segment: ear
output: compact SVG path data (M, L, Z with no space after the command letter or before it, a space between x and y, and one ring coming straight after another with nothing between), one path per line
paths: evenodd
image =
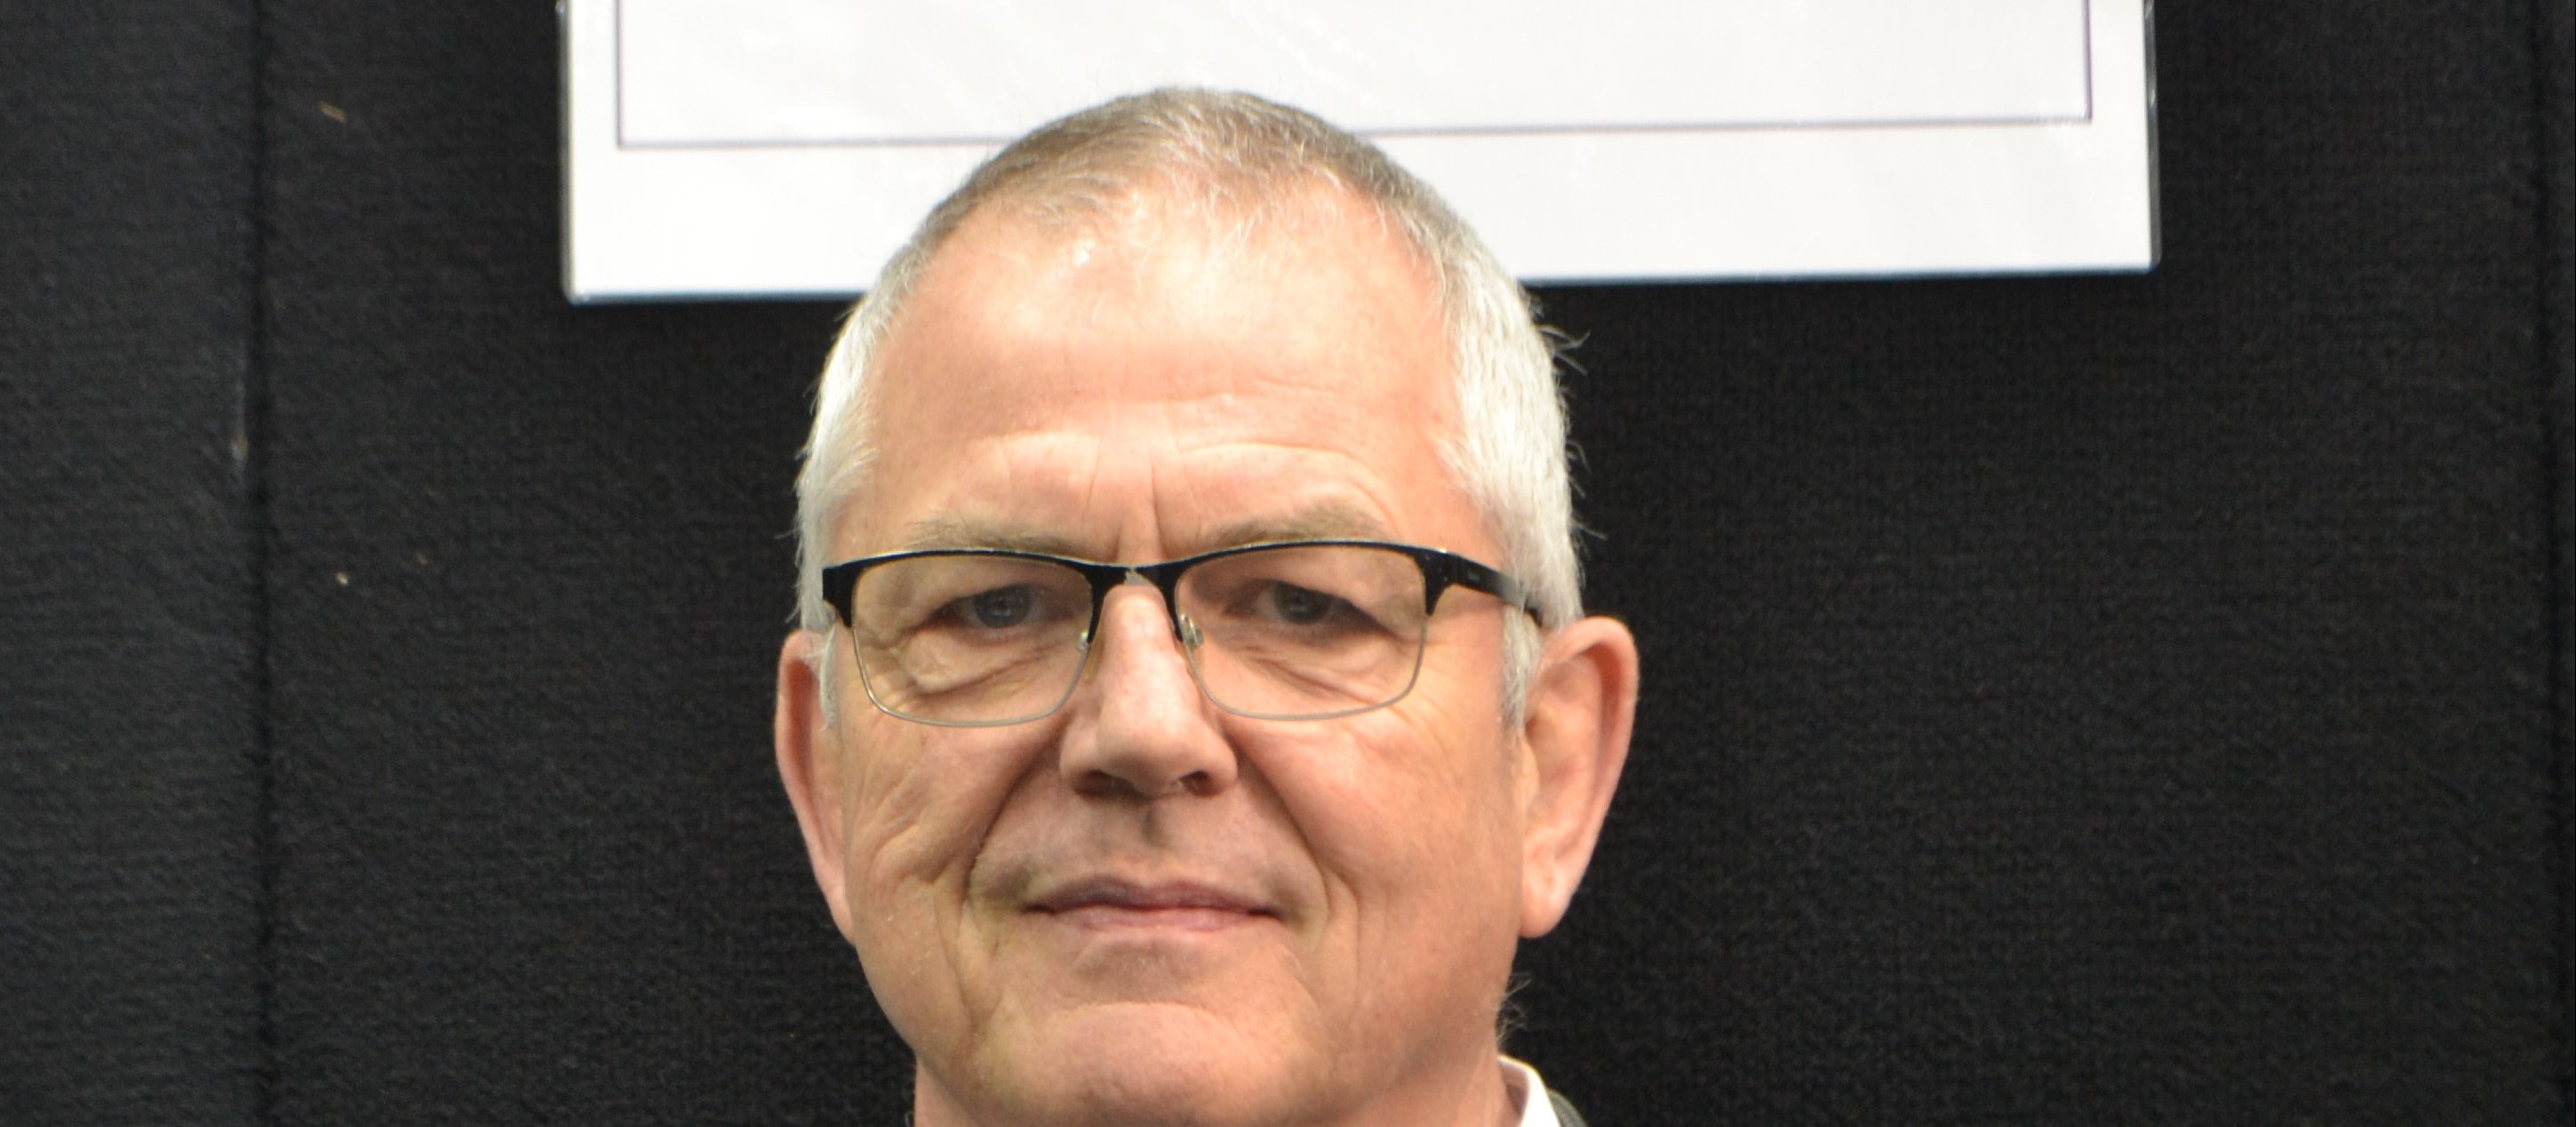
M1532 774L1523 830L1521 935L1535 938L1553 929L1563 916L1589 862L1628 752L1637 692L1639 659L1634 639L1623 623L1593 616L1562 629L1548 640L1528 700L1523 738Z
M853 935L847 898L841 833L843 824L842 749L838 733L824 713L816 667L806 659L825 636L799 629L787 637L779 659L774 724L774 744L779 773L804 835L811 865L837 927L846 937Z

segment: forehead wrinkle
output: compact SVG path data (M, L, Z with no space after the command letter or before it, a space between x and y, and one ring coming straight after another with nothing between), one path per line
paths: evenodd
M1192 545L1193 550L1206 551L1259 543L1350 539L1391 540L1392 534L1384 523L1361 507L1344 501L1324 501L1284 514L1251 517L1223 524ZM909 522L895 551L999 549L1087 559L1083 543L1075 538L1005 520L941 514Z
M1399 457L1394 466L1352 452L1270 441L1253 440L1219 443L1186 452L1184 465L1168 466L1161 475L1172 489L1159 495L1155 507L1165 546L1174 557L1262 542L1325 539L1402 540L1410 529L1399 519L1408 509L1398 487L1405 478Z

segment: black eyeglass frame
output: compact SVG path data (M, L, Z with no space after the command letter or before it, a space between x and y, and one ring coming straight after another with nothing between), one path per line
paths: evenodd
M1135 576L1160 591L1176 637L1183 640L1185 652L1194 650L1191 627L1184 620L1177 594L1182 575L1206 562L1257 552L1293 548L1352 547L1385 550L1405 556L1416 564L1423 578L1425 627L1449 587L1461 587L1488 594L1544 625L1534 594L1520 581L1492 566L1443 550L1397 542L1362 539L1314 539L1251 543L1157 563L1139 564L1106 563L1037 552L992 548L920 549L852 559L827 566L821 571L821 595L851 637L855 657L854 593L861 576L871 568L903 560L934 556L1020 559L1063 566L1083 576L1091 590L1090 616L1078 642L1088 664L1088 650L1099 626L1108 594ZM881 711L904 720L944 727L995 727L1036 721L1059 711L1082 681L1079 669L1062 696L1042 712L1005 720L977 721L936 720L897 711L878 699L866 676L866 661L860 660L858 668L872 704ZM1363 707L1316 715L1272 716L1233 709L1208 690L1193 653L1188 663L1202 695L1225 711L1258 719L1285 720L1332 719L1388 707L1408 695L1419 674L1421 651L1417 644L1414 669L1402 689L1384 701Z

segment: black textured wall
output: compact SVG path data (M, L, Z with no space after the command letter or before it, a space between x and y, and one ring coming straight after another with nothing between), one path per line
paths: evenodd
M2570 100L2570 3L2436 7L2372 1L2168 8L2157 26L2165 263L2149 277L1548 290L1549 319L1589 339L1573 387L1598 606L1633 621L1649 661L1638 751L1591 880L1565 930L1531 947L1517 1046L1602 1122L2544 1122L2569 1116ZM0 840L0 1123L900 1122L909 1069L822 911L768 761L767 684L788 607L791 452L837 309L809 304L570 309L558 291L557 45L543 4L157 3L0 7Z
M254 313L256 92L250 3L142 2L105 10L85 4L0 3L0 1122L81 1124L242 1123L254 1114L259 1091L263 881L256 457L244 429L259 330Z

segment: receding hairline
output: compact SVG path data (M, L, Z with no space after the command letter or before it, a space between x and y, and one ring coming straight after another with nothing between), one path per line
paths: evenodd
M1088 233L1104 239L1161 240L1177 229L1189 236L1211 236L1238 249L1308 229L1347 233L1362 223L1377 231L1424 288L1439 316L1443 344L1454 351L1446 277L1434 252L1406 229L1392 203L1369 195L1325 169L1296 168L1282 181L1251 181L1246 173L1210 172L1176 159L1167 165L1142 165L1112 193L1099 192L1102 182L1091 178L1072 186L1033 174L1028 182L1003 185L923 235L914 250L918 259L898 290L885 295L897 304L881 328L880 346L870 351L865 379L879 377L884 346L903 326L912 298L930 283L939 264L969 230L994 230L1016 225L1067 240ZM1212 185L1237 178L1246 181L1226 191ZM1454 360L1445 377L1455 379Z

